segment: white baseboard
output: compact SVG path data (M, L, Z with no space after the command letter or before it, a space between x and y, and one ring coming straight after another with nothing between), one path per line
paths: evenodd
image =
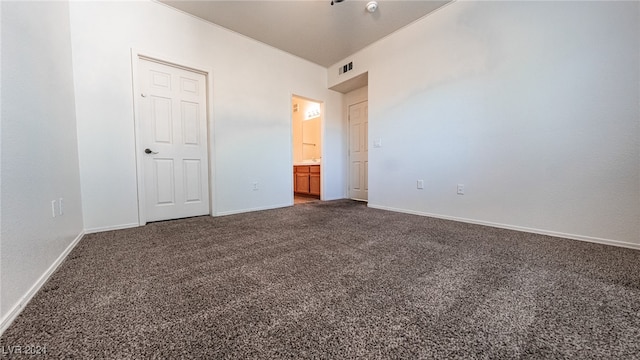
M102 232L107 231L118 230L136 227L141 226L137 223L133 223L129 224L125 224L112 226L93 228L83 230L85 234L88 234Z
M268 210L286 207L292 206L291 202L286 204L273 205L262 207L252 208L236 210L227 211L219 212L212 216L224 216L243 213L257 211Z
M340 200L347 199L347 197L345 196L340 197L340 196L338 197L327 197L320 200L325 201L329 201Z
M443 215L429 213L418 211L382 206L369 203L368 207L384 210L442 219L462 222L493 227L519 231L576 240L634 249L640 250L640 244L626 242L615 240L579 235L546 230L542 229L530 228L512 225L477 220Z
M4 332L19 315L27 304L40 289L73 249L86 233L83 231L74 239L60 255L21 298L18 302L0 321L0 337Z

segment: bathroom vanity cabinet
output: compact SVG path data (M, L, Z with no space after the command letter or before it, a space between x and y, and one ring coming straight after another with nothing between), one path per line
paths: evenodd
M320 196L320 165L296 165L294 168L294 192L299 195L313 196L319 198Z

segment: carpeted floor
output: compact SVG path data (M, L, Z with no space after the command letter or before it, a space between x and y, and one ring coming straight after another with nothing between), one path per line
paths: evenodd
M149 224L145 227L87 235L2 337L0 346L44 345L50 358L136 358L277 359L281 358L368 359L522 358L629 359L640 357L640 251L377 210L349 200L303 204L287 208L214 218L202 217Z

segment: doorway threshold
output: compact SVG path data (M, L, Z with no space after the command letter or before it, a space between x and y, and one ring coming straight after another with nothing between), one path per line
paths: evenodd
M322 201L319 199L314 197L310 197L304 196L294 195L294 205L295 205L310 203Z

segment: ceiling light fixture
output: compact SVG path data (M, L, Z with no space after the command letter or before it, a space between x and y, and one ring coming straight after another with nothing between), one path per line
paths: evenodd
M378 5L377 1L373 0L371 1L369 1L366 5L366 9L369 13L373 13L377 10L378 6Z

